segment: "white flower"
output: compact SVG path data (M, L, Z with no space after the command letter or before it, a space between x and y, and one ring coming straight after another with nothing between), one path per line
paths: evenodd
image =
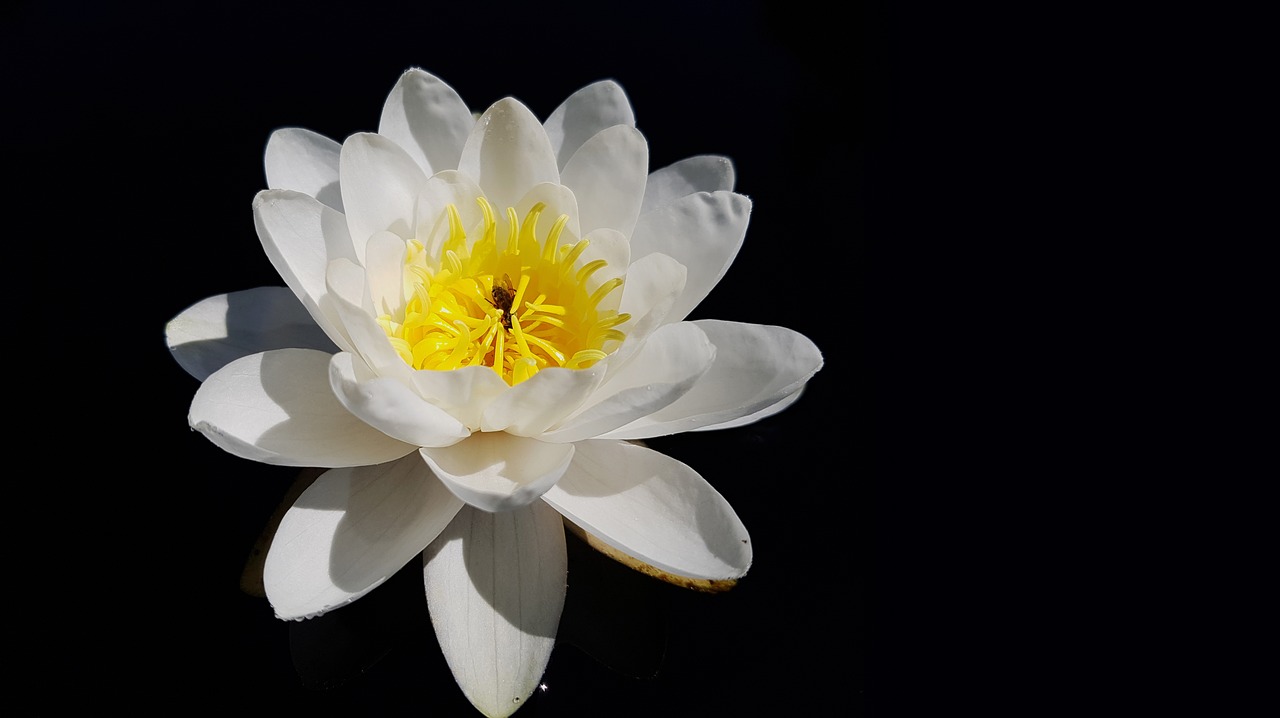
M166 335L175 358L200 381L188 421L215 444L243 458L279 465L328 468L285 514L265 561L264 588L279 618L313 617L361 597L421 553L428 607L443 653L468 700L488 716L510 715L535 689L551 652L566 591L565 522L604 550L624 555L703 588L742 577L752 561L748 533L728 503L693 469L634 441L678 432L738 426L777 412L794 401L823 361L812 341L784 327L685 318L721 278L743 243L751 202L733 191L733 168L725 157L696 156L649 174L647 147L620 86L605 80L576 91L542 124L516 99L501 99L476 119L452 88L430 74L415 69L403 74L384 105L378 133L359 133L340 144L304 129L275 131L265 153L268 188L252 204L258 236L288 288L262 288L214 297L194 305L169 323Z

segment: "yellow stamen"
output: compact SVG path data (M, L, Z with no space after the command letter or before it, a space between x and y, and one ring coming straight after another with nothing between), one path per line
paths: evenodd
M549 366L584 369L606 357L626 336L617 328L631 317L601 306L605 297L623 284L622 278L613 278L588 292L588 279L607 264L601 259L579 262L589 243L571 236L568 215L560 215L540 241L537 225L546 204L536 203L521 220L512 206L499 214L483 196L478 198L481 225L467 228L455 205L447 205L448 235L430 257L422 241L408 241L404 275L404 307L377 319L399 355L416 370L448 370L469 366L490 366L507 384L516 385ZM499 216L505 221L504 246L497 247Z

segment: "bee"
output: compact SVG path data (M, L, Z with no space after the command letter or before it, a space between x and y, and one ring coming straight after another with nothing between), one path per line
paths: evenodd
M491 305L502 312L502 325L508 330L512 330L511 316L512 306L515 296L515 292L508 274L504 274L500 283L495 281L491 292L492 298Z

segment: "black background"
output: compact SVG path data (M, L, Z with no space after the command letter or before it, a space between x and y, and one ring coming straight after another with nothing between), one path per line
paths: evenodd
M925 197L941 172L926 147L903 139L921 120L907 72L938 59L918 35L935 29L868 3L847 4L838 19L816 2L657 2L642 3L484 3L220 4L199 10L157 5L19 3L4 12L7 156L27 180L10 200L34 221L10 240L38 269L23 325L61 373L50 394L29 404L34 437L55 426L60 442L29 482L41 526L24 601L35 631L26 662L48 708L91 694L102 708L187 710L294 709L312 714L470 715L432 635L415 566L352 606L303 625L276 621L265 600L241 590L241 573L258 536L289 487L295 472L235 459L187 428L186 410L197 384L172 361L164 344L163 325L186 306L214 294L279 283L255 237L249 203L265 185L261 153L273 128L301 125L335 139L376 128L383 100L403 70L421 66L452 85L473 110L512 94L543 118L569 93L597 79L615 78L629 95L655 169L696 153L726 154L754 207L745 245L724 280L694 315L796 328L817 343L827 362L795 407L750 427L657 439L651 445L695 467L729 499L753 535L755 565L734 591L703 595L649 581L585 552L572 553L568 605L544 684L517 715L727 715L767 710L776 715L881 714L946 689L931 669L962 664L964 649L948 640L974 587L955 582L954 539L932 521L946 515L949 495L933 472L952 448L926 432L942 415L932 391L958 366L937 357L963 351L915 313L926 303L953 311L930 278L948 272L941 207Z

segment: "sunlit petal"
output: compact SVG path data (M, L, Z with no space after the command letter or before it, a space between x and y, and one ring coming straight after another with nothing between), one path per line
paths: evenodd
M264 164L268 188L292 190L312 196L324 204L339 212L343 211L338 174L340 146L337 142L312 131L300 128L282 128L272 133L266 147Z
M708 431L734 428L751 424L783 411L797 401L804 392L804 386L776 402L750 414L723 422L698 427L695 431Z
M365 288L365 273L362 268L347 260L337 260L328 267L327 284L338 315L341 319L344 329L350 337L355 352L361 355L365 361L379 375L396 377L406 381L412 372L387 341L386 334L366 306L372 303Z
M671 404L618 430L605 434L604 438L627 439L649 438L721 424L754 414L785 400L804 385L823 365L822 353L808 338L792 330L781 327L708 320L692 322L703 330L716 347L715 362L690 391Z
M581 208L581 229L587 232L602 227L614 229L629 235L635 226L645 192L648 167L648 147L643 136L633 127L618 125L599 132L577 150L561 171L561 181L573 191Z
M427 604L438 641L457 683L474 706L484 715L496 718L510 715L521 707L539 683L552 651L565 597L568 558L561 515L540 501L529 506L501 513L489 513L464 507L445 531L424 552L424 580Z
M654 251L668 254L688 269L686 288L668 316L666 321L677 321L685 318L722 278L741 247L747 227L752 202L743 195L721 191L687 195L657 210L640 215L632 240L632 256L636 259Z
M377 231L390 231L404 238L412 237L414 230L414 211L417 195L428 177L417 163L402 149L392 141L377 134L359 133L348 138L342 145L340 166L341 186L348 225L359 259L363 259L364 243Z
M572 463L559 482L542 497L567 518L616 549L664 571L693 578L715 580L738 578L746 573L752 561L752 549L747 530L725 499L691 468L661 453L624 442L580 441Z
M185 310L166 325L166 340L175 359L191 375L202 381L215 371L233 360L258 352L293 347L314 349L328 353L339 351L316 323L291 290L284 287L263 287L209 297Z
M516 99L508 98L493 104L480 118L464 146L458 170L479 182L494 206L501 208L515 205L528 189L541 182L559 183L559 175L552 146L542 126L528 109Z
M278 617L287 619L312 617L355 600L376 587L417 556L443 531L464 504L436 480L420 457L414 454L393 462L373 466L333 469L321 474L283 516L266 557L263 577L266 594Z
M471 113L456 91L434 75L415 68L402 75L384 103L378 133L391 139L404 149L419 165L427 176L437 171L456 168L463 145L475 121Z
M326 301L325 271L328 263L338 259L358 260L343 215L309 196L288 190L268 190L258 194L253 204L255 226L265 252L277 271L320 325L339 346L346 348L346 338L330 302Z
M710 155L702 155L684 159L653 172L648 177L641 212L645 213L659 209L685 196L699 192L732 191L735 185L735 172L732 162L726 157Z
M399 380L391 377L376 377L362 381L357 377L353 362L360 361L347 352L333 356L330 365L330 382L336 396L347 409L366 423L401 441L419 446L441 447L451 445L467 437L470 433L464 425L441 408L428 402Z
M563 167L581 146L600 131L616 125L635 127L634 112L622 87L612 80L602 80L588 85L576 91L551 113L545 123L545 129L555 151L557 166Z
M423 448L420 452L436 475L462 500L484 511L505 511L532 503L562 476L574 453L573 444L551 444L498 432L494 433L477 433L458 443L444 448Z
M656 253L645 256L631 264L619 309L633 318L628 334L633 340L625 345L620 351L634 350L642 340L667 321L672 309L684 290L687 272L685 267L668 255Z
M660 327L624 366L610 376L594 393L589 403L579 412L560 423L559 428L546 432L541 439L555 442L578 441L595 437L648 415L673 402L689 390L711 365L715 355L715 348L700 329L688 322Z
M240 457L270 464L295 466L336 467L382 463L406 455L417 447L394 439L359 420L338 401L329 386L329 354L309 349L284 349L250 355L233 361L204 380L193 399L189 415L189 424L219 446Z
M491 402L511 388L489 367L475 366L449 371L422 370L413 372L411 379L419 394L428 400L444 409L470 427L481 427L483 414Z
M528 380L509 389L490 403L483 414L481 428L485 432L504 431L515 435L536 437L576 409L590 396L604 376L604 367L598 365L587 369L573 370L554 368L543 370Z

